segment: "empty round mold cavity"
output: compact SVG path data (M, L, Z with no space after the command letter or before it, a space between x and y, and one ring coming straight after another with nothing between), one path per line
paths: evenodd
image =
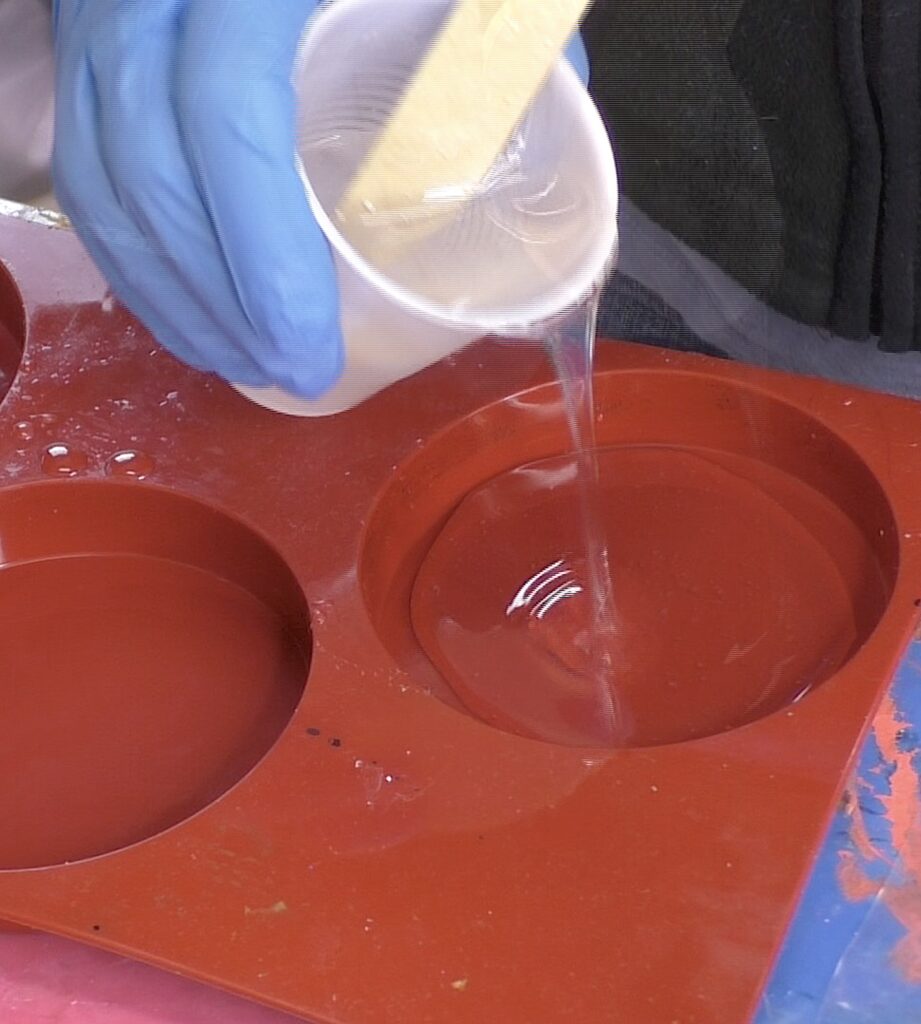
M25 341L26 325L25 311L19 291L12 277L0 261L0 401L5 396L12 383L21 361Z
M111 852L152 836L188 818L224 794L262 759L287 725L305 687L311 645L304 598L290 571L268 544L236 520L201 503L157 489L117 483L51 482L0 491L0 623L0 679L4 688L0 756L0 869L23 869L75 861Z
M807 414L759 392L697 375L622 373L598 377L600 506L610 559L617 628L606 646L612 668L603 679L593 669L578 481L552 387L481 411L441 434L401 469L376 506L363 554L362 579L367 603L384 643L421 684L488 724L523 736L573 746L652 746L698 739L743 726L803 699L842 668L873 631L885 609L897 567L896 533L885 496L869 470L846 444Z

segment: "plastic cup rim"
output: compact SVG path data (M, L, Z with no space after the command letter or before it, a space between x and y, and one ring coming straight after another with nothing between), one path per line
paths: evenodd
M588 133L596 159L602 166L608 164L608 173L601 176L609 222L584 262L587 269L551 293L552 301L521 307L521 316L513 309L506 315L459 315L448 307L429 301L395 282L368 262L345 238L315 193L301 158L296 154L297 168L306 190L313 214L332 249L354 273L374 287L381 297L412 315L455 330L510 335L526 332L529 326L551 319L576 306L594 292L603 281L616 258L618 243L617 223L619 195L616 167L608 136L600 115L577 73L567 60L561 59L550 76L560 79ZM321 48L321 30L332 15L348 6L373 5L382 0L327 0L312 17L302 38L295 73L300 78L309 64L311 49ZM442 3L446 0L410 0L415 2Z

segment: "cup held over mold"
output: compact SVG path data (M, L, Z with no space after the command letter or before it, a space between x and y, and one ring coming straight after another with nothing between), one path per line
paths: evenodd
M438 190L419 208L379 215L371 209L363 224L343 224L336 211L340 198L411 80L416 63L434 39L451 5L445 0L341 0L320 10L306 31L294 79L298 96L298 162L314 215L331 245L338 281L346 363L341 380L320 399L300 399L280 389L237 385L237 390L265 408L295 416L322 416L341 412L485 336L527 336L531 327L577 305L603 281L616 252L618 189L613 153L601 116L570 65L561 59L485 181ZM382 264L371 257L362 240L385 241L398 255ZM419 232L419 223L433 217L438 224Z

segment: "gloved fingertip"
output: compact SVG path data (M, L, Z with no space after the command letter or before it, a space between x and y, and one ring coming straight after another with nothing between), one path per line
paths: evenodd
M248 368L229 367L224 367L210 370L210 372L230 385L254 388L267 388L273 386L273 382L267 377L265 373L257 369L246 367Z
M334 385L342 375L345 361L343 340L337 311L333 309L312 308L298 316L276 317L268 327L265 345L260 355L253 353L273 384L299 397L310 399L320 397Z
M341 378L344 368L344 352L341 342L334 345L325 344L318 349L314 349L302 362L290 363L278 382L283 389L299 398L312 399L320 398L330 390Z
M585 86L589 86L590 76L590 66L588 54L581 34L577 32L572 38L567 46L565 53L567 59L576 71Z

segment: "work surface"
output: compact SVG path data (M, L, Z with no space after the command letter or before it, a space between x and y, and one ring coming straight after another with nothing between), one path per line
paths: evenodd
M757 1018L757 1024L908 1024L921 1019L921 789L919 785L917 725L921 724L921 640L909 652L863 752L860 769L832 829ZM280 1024L293 1018L153 968L51 936L9 934L0 936L0 1015L19 1024Z
M760 1024L908 1024L921 1019L921 793L919 789L917 724L921 723L921 640L910 651L866 745L859 772L831 832L756 1021ZM152 968L49 935L0 935L0 1011L6 1019L24 1024L282 1024L292 1018Z
M893 697L884 702L865 756L861 781L855 784L838 817L831 842L820 862L816 881L803 907L768 998L762 1022L828 1020L912 1021L918 1014L909 980L917 967L909 928L918 920L916 882L911 873L917 851L913 828L918 800L918 779L912 767L913 744L911 724L918 720L919 709L903 701L912 694L910 654ZM284 1019L188 982L179 982L150 968L37 935L3 936L0 965L8 974L0 991L9 1015L25 1021L131 1021L138 1022L261 1021ZM778 848L770 838L783 832L799 796L788 780L782 790L784 814L765 820L763 804L755 802L740 835L759 835L757 843L735 844L742 856L765 857ZM78 923L97 932L102 927L88 922L104 920L108 929L114 911L129 915L134 904L113 904L111 887L98 891L106 916L83 918ZM822 732L820 719L801 734L795 748L802 756L829 743L829 728ZM64 901L53 901L52 910L68 913L84 895L74 888ZM314 942L302 947L303 969L294 972L298 977L310 975L309 950L317 948ZM648 847L649 828L636 829L635 856L643 856L643 836ZM461 975L447 990L449 999L467 990ZM214 928L209 947L212 952L221 949L223 932ZM41 864L19 845L14 854L23 863ZM404 967L389 960L378 965L392 981L394 970ZM311 912L315 940L323 939L315 904ZM878 1000L862 1017L856 1016L865 997ZM32 920L31 911L13 907L13 919ZM668 934L668 914L658 914L656 928ZM697 903L697 920L706 920L711 912L704 903ZM657 794L656 807L665 807L665 797L655 785L646 788ZM677 818L665 816L661 824L673 833ZM256 910L244 909L247 926L263 904L253 904ZM66 338L74 321L65 317L62 335ZM913 588L918 566L905 576ZM18 879L7 877L4 882L11 892ZM195 904L200 894L189 890L186 898ZM902 520L901 529L914 530L915 523ZM877 902L881 879L890 879ZM895 460L886 468L890 476L899 467ZM185 902L172 915L179 922ZM903 858L905 871L895 861L896 852ZM44 350L33 345L33 356L40 357ZM677 883L664 891L684 892ZM304 734L311 737L318 729L304 728ZM53 871L43 874L45 889ZM714 952L714 964L727 963ZM203 946L202 955L205 961L212 954ZM163 388L168 407L172 392ZM765 903L763 913L770 918L771 908ZM80 934L80 927L70 927L70 934ZM201 922L210 919L203 906ZM93 494L94 490L81 489L79 494ZM278 961L286 960L279 946ZM578 1003L579 992L573 991L572 999ZM909 596L902 584L902 600ZM100 431L109 427L100 419ZM813 845L821 834L816 828ZM805 382L794 382L793 391ZM849 740L848 755L855 748ZM584 889L584 875L577 882ZM23 889L30 880L23 875ZM746 804L752 806L749 789ZM868 968L872 984L866 984Z

